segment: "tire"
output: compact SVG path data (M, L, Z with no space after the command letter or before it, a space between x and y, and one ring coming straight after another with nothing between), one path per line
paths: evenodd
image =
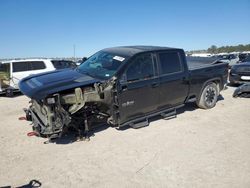
M204 109L208 109L213 108L216 104L218 97L219 93L218 88L216 84L212 82L213 83L208 83L203 89L200 96L199 100L196 101L197 106L200 108Z
M14 95L13 90L11 89L7 89L6 92L6 97L13 97Z

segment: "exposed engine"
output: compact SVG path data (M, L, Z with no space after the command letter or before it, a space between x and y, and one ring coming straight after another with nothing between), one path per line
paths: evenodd
M78 132L78 139L89 139L88 131L90 130L92 122L104 121L105 120L114 125L115 121L112 115L114 110L114 106L110 104L115 104L115 101L112 101L117 98L113 95L116 95L115 84L115 80L111 80L106 83L97 83L91 86L80 88L79 87L72 90L65 91L51 95L40 101L32 100L29 109L25 110L26 114L26 119L32 121L33 125L33 130L38 136L45 137L51 139L59 137L67 130L70 128L72 128Z

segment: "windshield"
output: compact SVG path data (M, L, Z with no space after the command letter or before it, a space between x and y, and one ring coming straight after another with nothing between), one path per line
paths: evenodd
M242 61L245 62L250 62L250 55L249 55Z
M101 51L99 52L98 52L89 58L82 64L79 66L78 70L82 73L87 74L93 77L96 77L102 79L107 79L111 77L115 74L122 63L123 62L125 61L125 58L118 55L112 54L108 52Z

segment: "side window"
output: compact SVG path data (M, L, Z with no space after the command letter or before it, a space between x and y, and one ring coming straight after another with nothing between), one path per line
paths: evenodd
M29 63L27 62L13 62L13 72L17 72L28 71L29 69Z
M138 56L137 56L132 62L128 68L126 72L127 81L134 81L143 79L147 79L153 77L154 75L154 71L152 58L151 54L142 54Z
M161 74L167 74L174 73L182 71L182 67L180 59L179 54L178 52L166 52L162 53L159 53L159 56L161 68Z
M53 66L57 69L72 68L74 68L75 67L74 62L70 61L67 61L55 60L50 61L52 62Z
M30 64L30 70L39 70L47 68L46 67L43 61L33 61L29 62Z

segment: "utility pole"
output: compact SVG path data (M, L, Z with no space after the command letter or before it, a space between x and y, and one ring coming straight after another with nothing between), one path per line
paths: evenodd
M74 60L75 61L76 60L75 53L75 45L74 43L73 48Z

